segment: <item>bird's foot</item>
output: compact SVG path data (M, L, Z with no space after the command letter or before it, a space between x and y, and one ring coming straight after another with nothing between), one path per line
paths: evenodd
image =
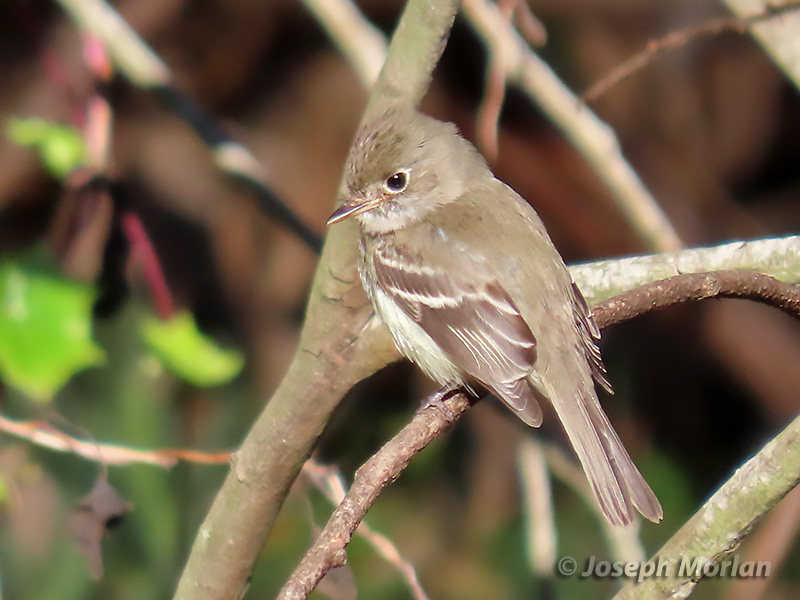
M445 401L457 393L465 391L463 387L458 385L446 385L422 400L418 412L429 408L433 408L440 411L450 423L454 422L456 418L452 411L446 406Z

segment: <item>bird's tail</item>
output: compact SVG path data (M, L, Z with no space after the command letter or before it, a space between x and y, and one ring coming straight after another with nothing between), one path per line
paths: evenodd
M652 522L659 522L663 517L663 510L657 498L634 464L602 408L590 380L580 387L576 398L574 389L572 397L547 390L546 394L554 408L587 476L594 494L603 513L613 525L626 525L631 521L636 510ZM530 383L535 392L541 390L541 381Z

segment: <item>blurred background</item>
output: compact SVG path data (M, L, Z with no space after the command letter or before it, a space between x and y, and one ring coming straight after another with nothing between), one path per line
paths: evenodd
M43 420L78 437L142 448L182 447L212 452L236 447L279 382L293 354L317 254L264 213L249 188L222 173L196 132L158 97L117 77L104 86L113 115L108 158L94 194L76 174L59 177L36 150L9 133L10 123L36 118L80 128L97 90L97 73L85 61L85 38L55 3L36 0L2 0L0 9L0 197L0 253L25 273L71 279L91 291L93 340L105 356L38 400L5 379L0 391L2 415L17 420ZM604 331L603 352L617 395L601 398L609 416L666 510L662 525L641 525L646 554L651 555L733 471L794 417L800 404L800 325L775 310L742 301L721 300L670 309ZM787 234L800 229L800 99L796 90L749 36L726 33L701 39L657 58L590 105L616 130L626 155L688 246ZM346 154L366 100L366 91L318 22L298 0L123 0L114 6L172 70L173 84L255 154L273 189L311 229L323 236ZM102 543L103 578L97 583L68 533L70 514L101 471L97 464L2 434L0 444L0 588L6 598L170 598L200 523L226 471L226 465L181 464L170 470L147 465L110 467L109 481L134 508ZM539 578L527 566L515 444L526 431L490 402L483 402L414 462L404 476L379 499L366 521L396 544L433 598L479 599L610 597L617 581ZM560 134L524 96L510 89L501 115L495 173L536 207L567 263L649 252L644 242L628 227L608 190ZM727 14L712 0L557 0L531 0L531 9L549 34L539 53L578 94L657 37ZM319 449L321 460L339 465L346 477L407 420L431 385L407 364L395 364L355 388L339 409ZM243 371L210 388L165 366L140 323L164 310L154 280L124 214L141 224L155 251L174 306L191 311L200 329L224 351L236 350L245 358ZM472 139L486 73L486 48L460 16L422 108L431 115L454 122ZM248 598L273 598L331 509L326 501L303 482L296 485L256 567ZM773 514L778 521L758 527L740 551L750 559L774 561L764 598L800 598L800 549L794 541L799 509ZM391 598L411 597L401 576L358 538L349 551L349 569L326 585L331 597ZM602 531L594 513L575 492L557 481L552 484L559 555L609 557ZM358 6L372 23L390 35L404 3L393 0L360 0ZM696 598L733 598L744 589L741 581L713 580L700 583Z

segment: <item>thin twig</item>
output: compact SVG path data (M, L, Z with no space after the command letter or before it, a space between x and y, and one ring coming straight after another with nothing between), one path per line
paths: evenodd
M413 457L435 439L451 428L456 419L466 412L470 405L470 400L460 392L444 401L444 407L431 406L417 412L409 423L356 471L353 484L343 500L336 509L312 547L306 554L279 594L278 600L297 600L305 598L329 570L343 564L346 559L345 549L367 511L383 489L398 478Z
M499 153L498 130L499 119L505 97L506 85L506 79L503 69L498 67L499 59L492 53L489 60L490 64L487 70L483 97L476 116L475 143L489 164L495 164Z
M59 203L58 212L54 220L53 241L63 271L67 276L83 281L95 281L103 268L104 252L113 224L113 202L104 180L109 166L109 151L112 137L113 111L108 99L108 85L113 75L110 63L101 43L91 34L81 36L84 60L93 76L94 89L88 95L74 91L73 96L82 98L80 108L76 104L72 120L73 125L82 130L86 153L84 164L72 170L64 182L64 196ZM60 64L59 58L55 56L47 62L54 66Z
M136 213L130 210L124 210L120 216L121 227L130 246L131 255L138 263L149 288L157 314L162 319L169 319L175 312L175 305L160 260L140 218Z
M523 502L523 513L526 519L526 553L531 570L537 577L550 578L554 577L558 537L555 522L555 512L552 500L552 494L546 459L541 442L532 436L522 436L517 447L517 458Z
M354 532L369 543L376 551L380 555L396 568L405 580L416 600L429 600L427 595L420 583L414 566L402 556L396 546L388 537L373 530L363 520ZM331 503L334 507L338 505L345 499L346 489L342 475L337 468L321 465L312 457L303 465L303 473L309 480Z
M507 72L505 66L509 59L503 55L504 46L488 46L489 58L483 97L477 112L476 121L476 141L479 148L489 163L495 163L499 151L498 142L498 124L505 97ZM519 0L498 0L498 6L499 12L509 25L510 24L514 9Z
M648 41L646 47L613 69L590 87L580 97L582 102L592 102L623 80L651 63L668 52L685 46L698 39L712 36L727 32L746 33L754 25L798 9L798 4L787 4L783 5L769 5L760 13L741 18L729 17L715 19L676 31L655 39Z
M629 524L623 527L611 525L603 515L595 499L590 486L579 464L565 453L562 448L551 444L541 444L548 466L553 475L570 488L581 498L594 514L603 531L612 557L616 560L627 562L641 562L645 557L644 549L639 536L639 529L640 519L635 519Z
M111 465L148 464L165 468L171 468L179 461L206 464L225 464L230 460L231 452L210 453L185 449L172 449L142 450L120 445L106 444L78 439L56 429L42 421L15 421L0 414L0 431L28 441L41 447L61 452L70 452L89 460Z

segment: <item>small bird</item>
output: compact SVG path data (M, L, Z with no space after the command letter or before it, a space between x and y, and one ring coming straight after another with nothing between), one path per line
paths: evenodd
M542 403L551 404L584 469L603 514L614 525L630 523L636 509L650 521L659 522L664 515L657 498L635 466L600 405L592 380L611 391L597 343L601 335L583 298L534 209L507 185L496 179L479 152L449 124L408 109L391 108L359 129L345 166L346 198L328 220L329 225L354 216L360 224L360 278L378 316L388 327L400 352L445 389L463 388L474 394L481 386L499 398L527 425L538 428L543 420Z

